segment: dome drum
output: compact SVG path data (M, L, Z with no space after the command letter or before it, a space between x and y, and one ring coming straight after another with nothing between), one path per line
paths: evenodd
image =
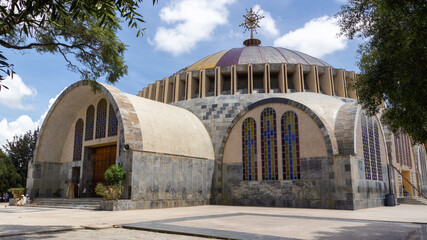
M355 91L346 87L355 80L355 73L326 66L299 64L275 63L254 63L225 66L218 66L210 68L204 68L192 70L181 71L169 77L149 85L137 94L138 96L161 102L168 103L198 98L213 96L241 94L272 93L311 92L341 97L357 99Z

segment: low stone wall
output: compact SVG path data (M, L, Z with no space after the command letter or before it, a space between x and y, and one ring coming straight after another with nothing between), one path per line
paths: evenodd
M10 198L9 201L9 206L17 206L18 199L14 198Z
M183 207L196 206L205 205L209 205L209 200L181 200L175 199L177 200L160 200L156 201L134 200L119 200L115 201L113 200L109 201L103 200L100 205L100 210L109 211L121 211L125 210L146 209L155 209L164 208Z
M81 162L56 163L50 162L42 162L40 163L33 163L29 164L28 176L27 183L27 192L32 198L43 197L65 197L65 194L68 182L71 178L71 168L77 164L81 164Z
M355 197L354 204L355 209L360 209L367 208L385 206L385 198L386 194L389 194L389 190L388 175L387 166L383 164L382 167L383 181L371 180L366 180L365 175L364 159L357 159L356 162L357 162L355 170L355 173L357 177L354 181L354 193Z
M204 205L208 204L211 196L212 177L214 166L214 160L172 155L161 154L145 152L134 152L133 157L131 179L132 184L131 189L131 199L127 202L122 201L118 203L121 209L136 209L159 208L178 207Z
M345 209L350 210L354 209L350 168L350 164L347 158L342 158L336 157L332 159L325 157L308 158L301 159L301 180L245 181L242 180L242 163L228 164L223 164L223 176L224 190L222 194L223 198L223 204L230 205L278 207L324 208L325 209Z

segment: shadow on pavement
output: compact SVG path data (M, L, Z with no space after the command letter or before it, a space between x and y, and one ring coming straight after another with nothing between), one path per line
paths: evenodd
M365 225L361 226L347 226L339 228L338 232L316 232L316 239L323 240L332 240L336 239L355 240L363 239L367 240L372 239L385 239L390 240L397 239L401 240L406 239L427 239L427 224L396 223L390 223L383 222L379 223L369 223Z
M12 236L21 237L23 238L13 238L14 239L27 239L32 235L28 235L26 234L41 233L50 233L59 234L62 232L70 230L76 229L75 227L71 226L60 225L54 226L56 225L50 226L43 226L37 225L39 226L23 225L11 225L4 224L0 225L0 239L12 239L12 237Z

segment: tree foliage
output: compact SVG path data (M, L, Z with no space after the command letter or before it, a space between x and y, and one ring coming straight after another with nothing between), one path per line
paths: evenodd
M28 164L33 158L39 131L39 129L35 129L37 130L27 132L23 135L19 136L14 136L12 141L7 140L6 145L3 145L7 155L10 158L13 165L17 172L20 176L20 185L24 187L26 186L26 181L28 168Z
M379 105L384 101L386 106L381 119L395 131L400 129L407 133L417 142L427 142L427 93L426 89L427 83L427 48L426 44L427 34L427 13L425 0L350 0L347 4L341 6L341 11L337 14L340 19L341 33L351 39L355 37L362 37L367 41L359 47L360 60L358 64L360 72L354 85L359 97L361 105L372 114L379 112Z
M126 21L128 27L137 29L137 36L142 35L143 29L139 25L145 21L137 11L142 0L18 0L0 1L0 45L5 48L20 50L33 49L40 53L50 53L63 55L69 69L80 73L82 80L90 80L93 86L97 86L94 81L105 75L108 83L115 83L128 72L124 60L125 44L120 41L116 34L120 27L121 20ZM0 65L0 69L7 71L10 66L3 58L5 65Z
M17 172L15 167L10 157L6 156L0 148L0 194L7 192L9 188L17 187L21 187L21 177L19 173Z
M110 184L116 184L121 185L125 177L125 171L121 166L117 165L113 164L115 165L112 165L105 171L104 176L105 180Z

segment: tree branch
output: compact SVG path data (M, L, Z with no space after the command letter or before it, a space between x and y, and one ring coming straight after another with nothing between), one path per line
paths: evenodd
M81 48L82 46L86 46L86 47L88 46L84 44L70 45L63 43L59 42L43 43L32 43L27 45L21 46L19 46L13 45L5 41L0 39L0 45L1 45L6 48L14 49L18 50L31 49L34 47L54 46L62 46L68 48Z

